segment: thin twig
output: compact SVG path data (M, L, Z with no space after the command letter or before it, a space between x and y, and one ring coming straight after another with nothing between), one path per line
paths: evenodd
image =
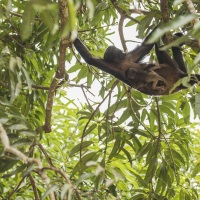
M36 145L40 148L40 149L46 158L48 163L49 163L50 166L54 166L51 159L42 145L40 143Z
M80 162L82 159L82 146L84 137L88 126L90 122L93 118L95 114L99 108L107 98L112 92L115 87L118 83L119 82L117 79L117 82L116 80L108 93L104 98L100 104L98 104L98 105L91 115L83 130L82 137L81 135L80 150Z
M16 35L15 37L9 34L5 28L4 30L4 27L0 25L0 27L4 32L4 34L5 32L7 36L13 41L17 44L23 49L25 48L22 44L18 42L19 41L15 39ZM1 39L4 43L6 41L2 40L4 39L1 35ZM18 35L17 36L18 38Z
M81 87L82 91L87 102L89 106L89 107L93 108L92 107L88 99L83 87Z
M131 103L131 100L133 100L131 96L130 92L127 93L130 106L131 110L133 113L135 118L143 127L149 134L152 138L155 138L154 134L149 130L146 126L138 117L135 113L134 109Z
M123 16L122 14L119 21L118 31L119 31L120 38L124 52L127 52L127 48L126 43L124 36L123 29L123 25L125 18L124 14Z
M34 193L35 200L40 200L39 196L38 195L37 188L34 180L32 176L31 175L27 176L29 177L30 182L33 189L33 193Z
M104 159L103 159L105 163L106 159L106 155L108 143L109 129L109 123L108 125L109 119L109 113L111 101L111 93L109 94L108 103L108 108L106 114L106 135L105 144L104 155Z
M11 200L11 198L18 190L26 177L25 175L20 181L18 184L9 195L8 198L8 200Z
M100 29L106 28L111 26L115 26L118 24L109 24L111 25L107 25L99 27L92 28L83 30L79 30L78 33L89 32L94 31Z
M139 21L132 17L127 14L126 11L121 8L117 5L117 1L115 0L111 0L111 2L120 15L121 16L120 19L118 27L120 38L124 52L125 51L126 53L127 49L126 42L124 37L123 28L124 21L127 17L128 18L135 22L135 23L139 23Z
M156 169L157 168L158 156L160 148L160 143L162 134L162 130L161 119L160 110L159 106L158 97L155 97L156 106L157 108L158 124L158 134L155 150L156 150L154 159L154 163L151 173L150 177L149 182L150 183L152 184L152 180L155 175Z

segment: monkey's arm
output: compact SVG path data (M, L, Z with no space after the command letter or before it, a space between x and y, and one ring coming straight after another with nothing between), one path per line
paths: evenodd
M102 64L103 66L104 64L102 59L100 59L93 57L84 44L77 38L74 42L74 45L75 47L82 57L86 62L87 63L90 65L97 66L95 65L99 65L97 67Z
M178 63L177 63L172 59L171 58L165 51L160 51L158 46L156 42L155 46L155 50L156 54L159 64L167 64L171 67L177 70L179 70L179 68Z
M131 59L133 61L131 62L137 63L141 61L147 54L149 54L154 45L155 44L146 44L142 43L142 45L133 50L127 54L127 57Z
M77 38L74 42L74 45L77 50L85 61L87 63L90 65L97 67L97 68L102 70L110 74L115 76L115 77L129 85L130 85L128 81L126 80L125 75L125 71L124 73L123 69L119 68L113 63L109 63L104 60L100 58L97 58L91 55L91 54L83 43Z
M187 70L184 62L182 53L179 47L172 47L172 51L174 59L178 64L179 67L181 71L184 71L182 72L187 73Z
M179 69L185 73L187 73L187 71L184 61L182 53L180 48L181 47L185 44L183 43L182 42L179 46L179 47L172 47L172 52L174 60L176 61L179 67ZM180 33L175 33L174 35L178 37L176 38L179 38L183 36L183 34L179 32Z
M154 46L154 43L150 44L147 44L147 42L157 27L157 25L147 36L142 43L142 44L127 54L127 57L130 57L132 61L133 62L137 63L141 61L146 55L150 53L150 52Z
M157 45L158 44L155 44L155 48L157 57L159 63L161 67L163 63L164 64L167 64L169 67L165 69L167 73L161 73L161 76L166 78L165 79L172 85L173 85L181 78L186 77L188 76L187 72L183 58L182 52L181 52L180 48L176 47L172 47L172 51L174 59L174 60L170 58L168 54L164 51L160 51ZM190 85L193 85L199 82L200 80L200 75L196 74L191 74L191 78L189 82ZM174 90L174 92L186 88L186 87L181 84L181 85ZM172 81L171 83L170 79L171 81L173 76L174 78L174 82ZM173 72L171 69L169 68L173 68ZM160 70L161 72L163 71L161 70ZM167 65L163 65L165 66ZM171 74L170 72L171 70ZM159 71L158 72L159 74Z

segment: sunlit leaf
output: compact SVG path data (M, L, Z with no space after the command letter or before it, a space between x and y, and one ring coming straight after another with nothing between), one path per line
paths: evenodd
M24 40L28 39L31 34L32 30L32 28L34 21L35 12L33 8L31 7L33 6L32 2L27 2L26 5L23 15L23 21L21 29L21 35L23 40Z
M91 141L83 141L82 144L79 144L75 146L70 150L69 155L70 157L74 155L75 154L80 151L80 147L83 151L84 148L86 148L92 144L94 143Z
M195 97L195 111L200 118L200 93L198 93Z
M44 200L47 196L55 191L56 191L60 188L59 187L58 185L52 185L45 193L42 197L42 200Z
M197 16L193 14L187 14L187 15L176 17L175 19L171 20L167 23L162 25L156 29L154 33L153 33L151 37L148 41L148 43L152 43L155 42L166 33L170 31L172 29L178 29L180 27L185 25L190 22L196 18L197 18Z

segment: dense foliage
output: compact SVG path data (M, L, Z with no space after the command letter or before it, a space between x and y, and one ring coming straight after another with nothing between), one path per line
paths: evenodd
M18 199L22 200L43 199L92 199L175 200L196 200L200 198L200 160L199 156L200 148L199 126L200 104L200 89L197 85L192 87L187 84L189 77L180 81L189 88L171 95L160 97L147 96L135 90L131 90L128 86L108 74L86 64L74 48L72 44L78 30L78 35L94 56L102 57L107 46L119 38L124 49L128 43L134 49L136 38L143 39L152 28L161 23L163 28L154 35L154 39L169 33L180 31L184 33L184 37L178 40L178 45L184 41L183 52L189 75L193 73L200 74L199 55L200 22L196 13L200 12L199 0L193 0L189 7L186 0L175 1L171 0L145 0L141 1L121 0L59 0L0 0L0 139L0 199ZM156 60L153 50L150 56L144 60ZM167 45L165 49L169 49L170 45L177 45L177 40ZM196 10L192 10L190 6L194 6Z

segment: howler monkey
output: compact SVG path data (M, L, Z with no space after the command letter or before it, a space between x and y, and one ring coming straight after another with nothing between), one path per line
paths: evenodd
M183 58L181 51L179 47L172 47L173 60L165 51L160 51L158 45L156 44L146 44L146 42L149 38L154 30L153 30L145 39L140 46L131 51L127 53L124 52L114 46L108 47L104 54L104 58L99 58L93 57L86 47L84 45L78 38L74 41L74 45L79 53L88 64L96 67L108 73L113 75L120 80L132 87L146 94L151 95L165 95L181 90L185 86L181 85L173 89L175 83L180 79L184 77L188 76ZM143 63L142 61L143 57L147 55L150 52L154 45L155 45L155 50L158 61L158 63ZM196 83L200 80L200 75L191 75L191 79L189 83L192 85Z

